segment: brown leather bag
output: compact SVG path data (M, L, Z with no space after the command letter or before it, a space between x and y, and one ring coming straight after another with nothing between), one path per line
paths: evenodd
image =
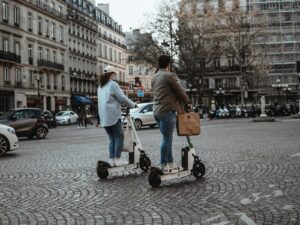
M199 135L201 131L200 126L200 120L199 113L193 112L190 112L186 113L178 113L177 116L177 132L178 136L190 136Z

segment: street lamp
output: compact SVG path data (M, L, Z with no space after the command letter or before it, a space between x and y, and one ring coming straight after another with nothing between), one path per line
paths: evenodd
M280 93L280 89L282 88L282 84L280 80L281 79L276 79L276 84L272 84L272 87L277 90L277 96L278 102L280 99L279 97Z
M220 86L219 90L216 90L216 94L220 96L226 95L225 94L225 92ZM223 103L223 98L222 101L221 103ZM219 105L221 105L220 103Z
M300 73L299 71L298 76L299 90L299 109L298 113L300 116ZM298 64L300 64L299 62Z
M38 75L35 76L35 80L37 81L38 87L37 91L38 93L38 108L41 108L40 102L41 103L40 88L40 84L41 78L39 72L40 71L34 70L33 72Z

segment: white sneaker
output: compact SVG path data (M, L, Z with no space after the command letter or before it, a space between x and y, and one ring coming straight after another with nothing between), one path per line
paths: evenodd
M180 171L176 168L172 168L168 165L167 165L163 167L163 173L165 174L176 173Z
M174 162L170 163L167 163L167 164L169 167L170 168L173 170L182 171L184 170L183 167L179 166Z
M108 163L112 166L110 167L114 167L116 163L115 162L115 158L110 158Z
M120 158L116 158L115 161L115 166L124 166L129 164L128 161L124 160Z

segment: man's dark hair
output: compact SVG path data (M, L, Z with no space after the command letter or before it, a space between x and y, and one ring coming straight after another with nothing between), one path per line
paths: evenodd
M167 67L171 62L171 57L168 55L161 55L158 59L158 64L159 68L163 69Z

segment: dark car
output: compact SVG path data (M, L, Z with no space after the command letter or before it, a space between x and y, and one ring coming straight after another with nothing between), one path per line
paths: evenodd
M42 111L40 109L36 108L23 108L19 109L11 110L7 115L5 119L0 120L0 124L4 124L10 126L14 128L18 137L26 137L31 138L35 136L39 139L43 139L47 136L48 132L48 127L45 123L45 121L42 115Z
M52 111L47 110L43 111L42 116L44 117L45 121L46 125L47 123L48 128L54 128L58 127L56 125L55 115L51 112Z

